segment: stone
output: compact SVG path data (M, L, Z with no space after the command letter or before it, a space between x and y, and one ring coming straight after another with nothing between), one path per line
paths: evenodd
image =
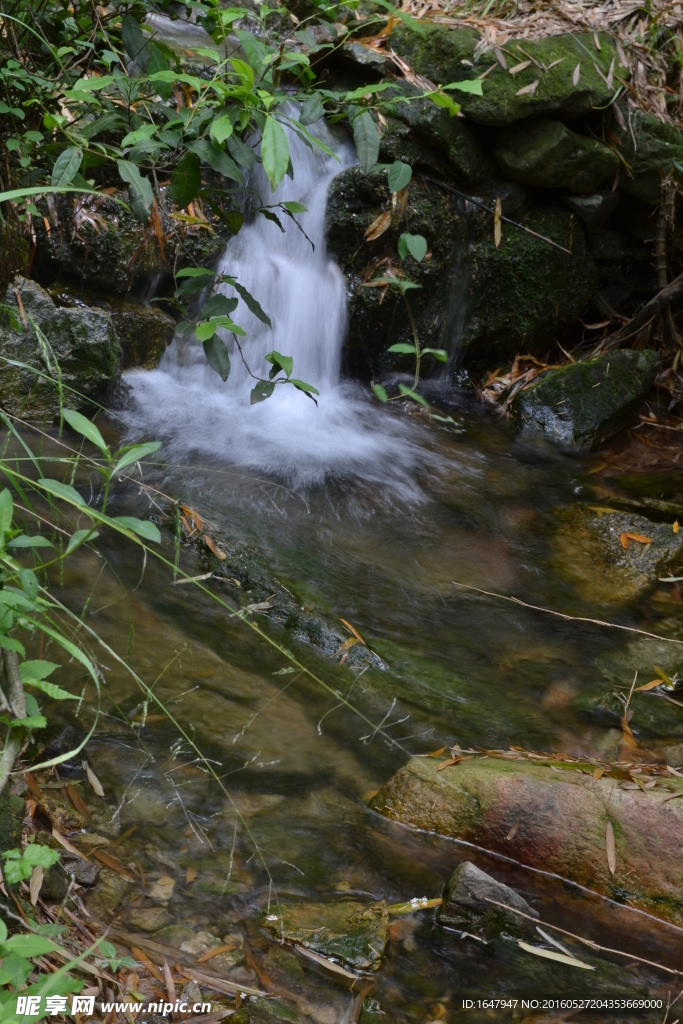
M671 174L680 179L680 172L676 164L683 165L683 132L669 122L662 122L655 115L620 107L623 128L613 113L608 124L610 135L615 139L621 156L629 167L620 173L619 188L651 206L659 205L661 180ZM652 238L651 225L647 237Z
M29 241L22 235L22 226L13 210L6 206L4 211L5 221L0 226L0 294L4 294L8 287L17 275L24 276L28 266L30 251Z
M130 890L131 884L129 879L110 869L104 867L101 869L99 884L87 898L87 906L90 913L98 920L110 917Z
M0 375L0 405L11 413L29 418L56 417L60 411L58 380L62 382L64 403L81 411L91 411L94 403L106 403L118 380L120 349L109 314L99 309L63 309L56 307L51 297L41 286L18 276L14 285L9 287L4 301L12 311L13 323L9 310L0 311L0 356L25 364L32 369L5 364ZM31 321L35 323L49 345L52 353L46 356ZM24 329L18 295L21 300L27 325ZM59 375L55 363L59 364Z
M564 196L563 205L568 209L592 232L599 228L610 215L614 212L621 202L620 192L611 191L598 193L591 195L576 195ZM617 255L621 257L621 236L617 236Z
M102 287L106 292L124 294L134 287L144 285L151 277L170 278L174 271L186 266L212 266L225 248L227 229L209 213L206 225L179 226L162 203L161 214L167 240L163 254L151 229L137 221L121 202L128 204L129 198L127 191L102 200L69 195L55 196L50 210L45 202L39 204L43 217L34 219L37 239L37 264L53 274L71 277L86 284Z
M199 931L190 938L186 939L180 943L179 949L195 957L199 957L210 950L226 945L233 945L232 949L225 950L211 959L208 965L212 971L225 974L233 968L244 962L244 955L240 941L241 937L229 936L230 942L221 939L217 936L207 931Z
M618 155L607 146L592 138L577 134L557 120L540 119L505 131L497 139L495 151L496 159L503 172L515 181L545 188L565 188L580 194L591 193L620 167Z
M508 70L502 68L491 48L475 55L475 49L480 42L479 33L468 29L453 29L422 22L424 33L418 34L403 25L395 26L391 35L392 48L410 64L414 71L440 85L477 78L493 66L492 70L482 82L482 96L456 91L451 93L469 119L485 125L502 126L533 116L553 115L573 118L588 115L594 108L605 106L612 100L614 89L607 86L605 81L613 58L617 67L619 60L614 39L607 34L599 34L601 49L596 48L593 34L583 33L550 36L534 41L511 40L502 46ZM513 77L509 69L531 59L532 63ZM578 85L572 84L576 66L581 65ZM520 92L536 82L537 86L529 92ZM603 78L595 68L601 68Z
M551 443L578 451L591 449L628 424L634 417L653 384L661 362L659 355L651 350L620 350L592 359L587 359L542 373L517 395L513 403L514 414L525 431L541 432Z
M347 901L324 903L280 903L277 913L264 914L263 925L277 939L301 945L319 954L342 962L353 969L366 971L379 969L384 956L388 930L388 908L384 901L371 904Z
M129 916L129 921L130 925L134 930L146 932L154 932L168 925L171 920L171 915L165 907L160 906L158 907L148 907L132 910Z
M0 852L21 847L22 826L25 808L24 802L21 798L11 795L5 790L0 796Z
M468 860L458 866L447 882L442 904L437 913L438 923L474 934L487 941L497 936L503 931L514 936L533 936L536 928L532 923L487 901L492 900L502 903L532 917L538 917L537 912L530 907L526 900L513 889L497 880Z
M176 325L175 320L156 305L146 305L110 294L106 296L98 292L84 289L73 281L57 281L47 289L58 306L70 308L100 308L109 314L121 348L121 370L139 367L151 369L157 366L166 349L173 339Z
M39 809L43 816L49 820L50 824L62 833L67 834L80 831L86 827L86 820L76 809L62 801L56 796L54 791L42 789Z
M74 855L70 855L67 851L62 851L62 858L67 874L73 875L78 884L86 887L94 885L98 882L101 870L100 866L90 860L85 860Z
M556 874L617 901L628 900L630 904L679 925L683 923L683 861L678 854L683 842L683 801L666 799L683 791L683 779L664 777L647 791L625 789L609 773L594 781L592 764L563 764L558 772L546 765L490 756L486 758L471 758L439 772L437 759L412 758L369 801L372 809L388 818L414 828L465 841L516 860L522 864ZM616 850L616 872L611 875L605 851L606 821L612 821ZM507 838L514 824L518 829L512 839Z

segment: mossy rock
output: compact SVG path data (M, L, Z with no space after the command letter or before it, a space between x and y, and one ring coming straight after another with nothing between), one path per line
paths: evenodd
M651 350L623 350L544 372L517 395L512 408L525 431L541 431L549 441L561 446L578 450L590 449L625 426L632 420L652 386L661 362L659 355Z
M357 970L378 970L381 965L388 936L388 908L384 901L371 904L348 901L337 901L326 903L279 903L277 913L264 914L263 925L276 938L303 946L321 955L338 960Z
M496 158L503 172L516 181L546 188L565 188L578 193L593 193L619 166L619 158L613 150L595 139L577 134L566 127L561 121L541 119L528 124L505 130L499 137L496 146Z
M23 818L25 809L24 801L20 798L11 795L5 790L0 796L0 852L21 847L21 843Z
M660 205L660 182L672 172L680 181L683 162L683 132L670 123L661 121L654 115L622 108L621 125L615 116L611 115L609 129L612 136L616 138L620 154L628 165L620 174L620 188L652 206ZM650 227L648 237L652 237Z
M478 78L492 66L492 70L482 82L482 96L461 92L452 93L468 118L481 124L503 126L531 116L554 115L575 118L590 113L592 109L606 106L612 99L614 88L608 88L606 81L612 59L618 67L619 60L614 39L610 35L599 34L600 50L596 48L594 35L589 33L566 34L530 41L512 40L500 47L507 65L505 70L490 48L475 59L475 49L480 41L479 33L468 29L450 29L442 26L422 24L423 33L419 34L402 25L392 30L391 43L394 50L410 64L414 71L440 85ZM529 61L529 66L512 76L509 69ZM575 86L572 78L579 64L579 81ZM596 64L602 71L604 78L596 71Z
M4 364L0 378L0 404L11 413L32 418L54 417L59 414L59 381L63 388L63 401L68 406L85 411L92 409L94 403L106 404L117 382L120 358L120 347L109 315L102 310L87 308L57 308L48 293L36 283L18 277L14 285L8 288L4 303L12 309L13 322L8 310L0 312L0 355L26 366ZM35 322L50 347L52 354L47 356L28 318ZM22 311L16 296L20 296L26 320L26 330L22 321ZM59 365L59 375L54 361Z
M21 225L16 216L6 209L5 213L6 219L0 227L0 294L4 294L7 288L18 274L22 276L26 273L29 259L30 249L28 241L22 234Z
M155 305L148 306L110 294L106 296L96 291L84 289L73 281L59 281L47 288L57 305L69 308L99 308L109 313L121 348L121 370L138 367L151 369L157 366L166 349L173 339L176 324L173 318Z

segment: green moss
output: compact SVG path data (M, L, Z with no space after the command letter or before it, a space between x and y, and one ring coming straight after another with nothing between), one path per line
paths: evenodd
M280 904L277 911L264 916L263 925L274 937L302 945L322 955L338 959L358 970L377 970L380 966L387 940L388 920L387 904L383 901L371 905L348 901L337 901L326 903L312 903Z
M541 119L530 124L503 131L496 144L496 157L501 168L513 180L547 188L565 188L578 193L591 193L619 167L619 160L615 152L595 139L572 132L560 121Z
M21 843L23 817L24 813L24 801L17 797L12 796L6 791L0 794L0 852L20 847Z
M622 116L623 127L612 114L610 121L610 131L617 140L620 154L628 165L629 173L622 173L619 187L650 205L658 205L660 201L660 184L663 178L672 173L680 180L682 174L676 164L683 165L683 132L670 123L660 121L658 117L628 108Z

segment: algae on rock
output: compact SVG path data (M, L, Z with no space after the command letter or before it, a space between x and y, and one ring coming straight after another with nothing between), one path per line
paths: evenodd
M302 946L322 955L340 960L350 967L361 971L378 970L381 965L388 936L388 908L384 901L370 904L348 901L338 901L325 903L279 903L277 912L264 915L264 927L277 938Z
M621 124L614 115L610 118L609 131L616 140L620 154L627 166L620 175L620 188L653 207L660 204L660 186L662 179L673 173L680 179L683 165L683 132L672 124L662 121L655 115L629 109L621 114Z
M495 151L497 160L503 172L516 181L546 188L565 188L580 194L593 193L603 181L619 168L619 158L613 150L599 141L572 131L558 120L540 119L530 123L506 130L499 136Z

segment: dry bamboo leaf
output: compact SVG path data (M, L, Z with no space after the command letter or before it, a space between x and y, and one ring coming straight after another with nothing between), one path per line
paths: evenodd
M75 808L86 820L90 820L91 816L87 806L77 789L73 785L69 783L66 787L67 792Z
M598 35L596 31L594 34L594 42L595 46L598 51L601 51L601 43Z
M530 945L521 940L517 940L520 947L526 951L535 955L569 965L588 970L594 971L595 967L587 964L573 957L563 954Z
M506 841L511 841L516 836L518 829L518 823L515 823L509 831L506 837Z
M365 241L373 241L382 235L389 227L391 223L391 213L388 211L379 215L369 226L364 234Z
M502 236L502 227L501 223L502 207L500 197L496 197L496 200L494 210L494 242L497 249L500 245Z
M222 550L218 548L212 538L207 535L204 535L204 540L205 544L214 555L216 557L220 560L227 560L227 555Z
M504 55L501 49L497 47L494 50L494 52L496 57L503 70L507 70L507 63Z
M437 767L437 771L441 771L447 767L453 766L463 759L460 757L452 757L440 763Z
M628 532L624 535L630 540L632 540L642 544L649 544L653 543L653 539L637 533L632 532Z
M176 998L176 990L170 967L164 958L163 969L164 979L169 1001L174 1004Z
M605 772L605 766L599 766L595 768L593 775L594 782L596 782L602 777Z
M195 962L198 964L208 961L223 953L234 949L234 944L228 944L226 945L222 945L209 950L202 954Z
M679 531L679 523L680 522L676 521L673 524L672 529L674 534L678 533Z
M640 686L635 688L637 692L644 692L649 691L661 685L662 685L662 680L658 678Z
M613 87L614 73L615 59L613 58L610 66L606 82L607 88L610 89Z
M132 881L136 881L135 876L129 871L115 858L100 849L95 849L92 854L107 867Z
M514 94L518 96L528 95L533 96L535 93L539 85L539 80L535 80L534 82L528 85L523 87Z
M358 976L342 967L333 961L326 958L300 945L295 945L296 951L332 972L348 979L358 980Z
M424 756L435 758L443 755L446 749L445 747L442 747L437 750L431 752Z
M611 822L608 818L606 829L606 851L608 867L613 877L616 870L616 853L613 827Z
M673 775L678 777L683 778L683 773L676 769L668 765L666 767L668 772Z
M572 77L572 82L574 87L578 86L580 78L581 66L580 61L574 70Z
M53 837L68 851L74 854L84 860L89 861L88 857L74 846L53 826L52 831Z
M104 798L104 790L98 778L87 762L86 763L86 773L88 781L96 795L101 798Z
M341 618L340 620L345 627L354 635L361 644L365 645L365 642L361 636L355 628L345 619Z
M44 876L44 868L40 865L36 865L33 870L30 880L29 886L30 900L31 904L35 907L37 902L42 885Z
M273 608L273 605L271 599L267 599L266 601L254 603L246 606L246 610L250 612L264 612Z
M157 981L162 982L163 980L161 973L151 959L139 948L133 945L131 947L131 951L136 960L143 964L152 977L154 977Z
M192 866L189 866L186 873L186 880L185 878L186 883L190 883L197 878L198 872L196 868Z
M532 61L531 60L527 60L516 65L509 70L509 74L514 77L517 74L524 70L531 65Z

